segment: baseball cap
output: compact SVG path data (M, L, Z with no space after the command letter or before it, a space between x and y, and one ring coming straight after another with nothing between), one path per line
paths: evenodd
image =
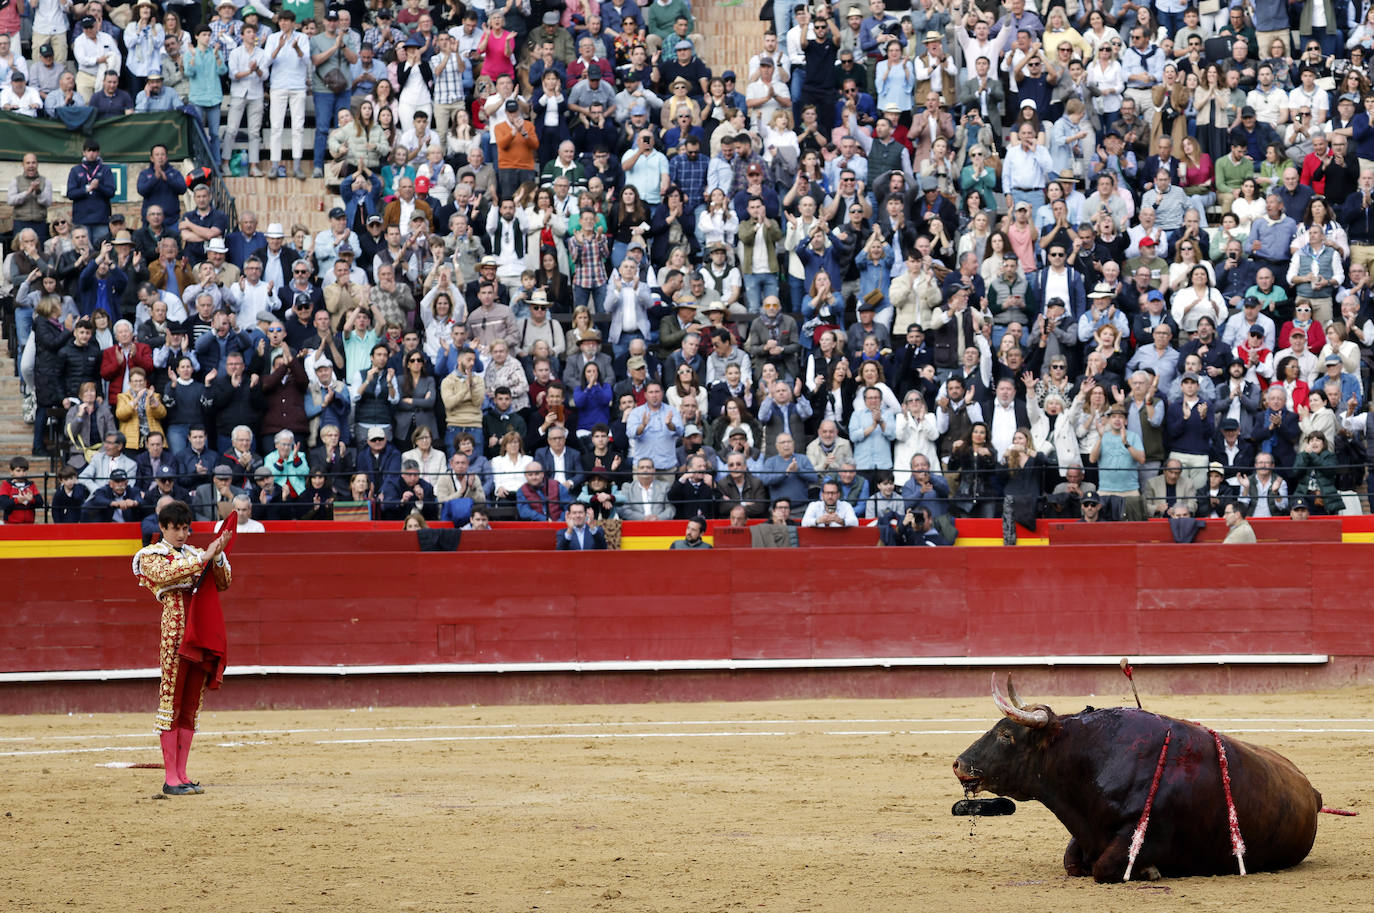
M386 440L386 435L385 430L379 426L374 426L369 431L367 435L367 441L380 440Z
M1152 289L1147 295L1147 301L1164 301L1164 295L1158 289Z
M109 481L127 481L128 477L126 470L116 468L110 472Z
M697 425L693 423L688 423L683 430L684 437L690 437L694 435L700 435L703 433L701 428Z
M1310 512L1310 505L1308 501L1305 497L1297 497L1292 500L1290 507L1290 511L1295 511L1300 510Z
M689 39L684 38L675 44L675 51L678 49L685 48L690 50L694 48L693 42Z
M1252 118L1256 116L1255 109L1251 106L1247 105L1242 107L1240 114L1242 118L1250 117Z
M1255 325L1250 328L1249 333L1250 336L1256 336L1263 337L1265 333L1264 329L1261 326Z
M1225 473L1225 468L1223 464L1218 461L1211 461L1208 465L1208 474L1213 472L1224 475Z
M519 103L514 97L506 100L504 107L505 112L514 112L519 110Z
M1226 418L1221 423L1219 428L1223 431L1228 431L1239 430L1240 426L1238 420L1231 418Z
M425 175L418 175L415 179L414 183L415 191L420 194L427 194L431 187L431 183L429 177Z
M1341 357L1335 353L1329 353L1324 360L1325 364L1339 364L1341 361Z
M39 50L40 56L53 56L55 52L51 44L43 44Z
M1199 382L1199 377L1197 373L1189 371L1184 373L1181 378L1181 381Z
M1081 496L1080 500L1080 504L1085 505L1090 504L1097 505L1101 505L1100 497L1096 491L1090 491Z
M346 218L346 212L344 208L340 207L333 207L328 214L329 218Z
M1145 247L1154 247L1157 243L1149 236L1144 236L1138 243L1138 247L1144 248Z
M603 74L599 64L593 63L586 68L586 75L588 79L599 79Z
M1261 306L1260 300L1254 296L1247 296L1243 301L1243 307L1248 308L1254 307L1257 308Z

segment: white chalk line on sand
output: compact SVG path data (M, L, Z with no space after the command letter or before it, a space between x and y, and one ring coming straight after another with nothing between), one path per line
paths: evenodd
M953 735L980 735L985 728L895 729L796 730L767 729L650 731L646 732L598 732L594 731L416 736L399 736L313 740L314 745L345 745L519 741L529 742L583 740L724 738L780 738L813 735L849 737L896 736L923 737ZM1269 734L1292 735L1374 734L1374 727L1239 727L1226 729L1227 734ZM0 757L24 757L136 751L157 751L157 745L109 745L63 748L21 750L0 752ZM291 742L286 744L247 740L231 742L209 743L212 747L231 748L261 746L290 747ZM554 723L544 728L563 728Z
M258 735L304 735L325 733L494 730L601 728L637 726L650 727L685 726L799 725L813 726L837 724L911 724L978 723L990 726L997 721L997 717L944 717L940 718L835 718L779 719L669 720L618 720L614 721L466 724L435 724L400 726L291 728L272 729L199 730L200 737L233 738ZM111 733L0 737L0 744L9 743L84 741L148 737L146 732ZM1253 723L1329 724L1334 723L1374 723L1374 718L1221 718L1201 717L1198 721L1216 724ZM1313 730L1363 732L1367 729ZM1247 730L1258 732L1271 730Z

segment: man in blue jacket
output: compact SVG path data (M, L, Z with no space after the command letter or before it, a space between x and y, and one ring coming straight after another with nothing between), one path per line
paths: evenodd
M112 170L100 160L100 143L92 137L84 142L82 161L69 171L66 195L73 203L71 219L73 223L87 228L92 246L98 248L103 241L109 238L108 220L111 212L110 202L116 192L117 186Z
M179 171L168 163L168 153L165 145L159 143L152 146L150 152L150 165L139 173L136 184L138 192L143 198L141 212L146 224L148 208L153 205L160 206L166 223L175 225L180 219L182 195L186 192L186 181Z

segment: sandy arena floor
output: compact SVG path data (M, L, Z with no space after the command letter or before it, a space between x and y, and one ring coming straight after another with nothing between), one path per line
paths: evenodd
M979 910L1086 911L1210 909L1323 911L1371 909L1374 855L1374 689L1322 694L1145 700L1150 709L1196 719L1288 755L1332 804L1362 811L1357 818L1322 817L1316 847L1302 867L1273 875L1106 886L1064 876L1060 861L1068 835L1044 807L1027 802L1014 817L971 822L948 814L960 794L949 765L995 718L991 701L830 701L594 707L517 707L204 714L190 773L208 788L204 796L156 800L161 771L105 768L107 763L159 760L147 715L0 718L0 907L26 911L429 911L838 911ZM1082 697L1049 700L1061 713L1082 709ZM1123 702L1122 694L1090 699L1099 707Z

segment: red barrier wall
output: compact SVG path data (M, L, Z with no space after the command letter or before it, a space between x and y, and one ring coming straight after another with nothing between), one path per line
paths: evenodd
M233 665L272 665L573 662L637 660L1114 654L1325 653L1347 657L1374 657L1374 616L1361 599L1331 598L1336 593L1362 594L1374 586L1374 546L1345 544L1214 546L1128 544L1020 549L818 549L799 552L736 550L710 552L362 554L246 553L234 557L236 582L226 603ZM0 672L146 668L155 664L157 610L150 595L135 584L127 557L86 559L18 559L5 562L14 601L0 611ZM2 705L16 707L12 689Z

